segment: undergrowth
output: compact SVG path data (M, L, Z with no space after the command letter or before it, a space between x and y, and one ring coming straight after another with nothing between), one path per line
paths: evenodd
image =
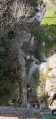
M42 51L47 51L52 48L52 47L56 45L56 10L52 8L47 8L47 10L46 14L43 19L42 22L42 23L38 29L36 28L32 29L31 33L36 37L34 38L40 42L40 43L45 42L45 50L42 48L39 49Z
M15 83L14 85L12 79L13 81L13 79L10 74L10 66L9 53L9 48L12 44L14 41L13 40L13 36L12 31L10 31L7 36L4 36L2 32L3 30L0 26L0 105L4 105L2 104L7 105L8 98L10 98L11 94L14 89L14 87ZM9 33L10 33L10 36L12 37L9 37Z

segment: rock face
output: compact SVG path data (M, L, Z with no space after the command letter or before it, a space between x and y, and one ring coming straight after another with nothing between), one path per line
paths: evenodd
M37 26L38 28L40 24L45 13L45 11L43 11L43 5L34 7L35 1L36 0L34 0L33 5L31 4L30 0L14 0L10 3L10 7L8 3L7 4L7 5L3 3L4 7L4 11L2 11L1 16L1 18L4 17L4 12L6 16L4 22L2 18L2 22L1 25L4 26L4 31L6 31L6 33L5 34L12 30L14 30L15 36L13 39L14 39L14 42L10 48L10 55L12 71L13 76L15 74L17 78L17 87L18 85L17 92L17 98L16 96L17 103L19 102L21 107L26 107L26 105L29 109L31 107L40 108L47 108L48 105L48 108L53 109L53 107L56 108L54 105L56 104L56 54L54 54L55 50L56 49L52 50L52 54L51 54L48 59L46 56L46 53L39 53L39 49L40 45L43 49L45 46L45 42L44 42L41 44L36 41L35 37L31 35L30 30L31 29ZM9 101L9 105L13 105L13 101L16 101L11 99ZM45 100L46 98L45 91L47 94L47 106ZM34 9L37 11L39 12L37 13L38 12L35 13ZM9 14L5 12L7 11L9 11ZM49 104L50 103L52 104Z
M22 48L22 47L25 42L28 43L29 42L31 38L31 34L27 31L27 32L23 30L20 30L18 27L18 31L20 32L16 33L17 34L16 37L15 44L11 47L13 48L9 50L13 50L9 52L11 52L11 56L13 64L12 66L14 70L15 68L16 74L18 77L18 81L22 80L21 81L21 83L19 83L20 87L21 91L20 89L20 93L21 97L20 95L21 100L20 98L21 102L21 106L24 107L27 105L27 86L26 81L27 83L27 79L26 66L25 68L26 64L26 55L27 55ZM17 51L17 57L15 61L13 63L13 59L14 61L12 54L13 56L13 52L16 54ZM15 55L14 59L16 57ZM21 34L22 32L22 36Z
M48 108L52 109L55 108L56 108L56 104L55 106L56 103L54 103L56 100L56 95L55 97L56 91L56 54L54 54L48 58L48 69L46 78L46 82L45 91L46 91L49 98L48 97L48 101L49 105L48 103ZM54 105L53 106L53 104L54 104Z
M50 57L48 63L49 61L49 69L51 69L56 68L56 54L54 54L54 55Z

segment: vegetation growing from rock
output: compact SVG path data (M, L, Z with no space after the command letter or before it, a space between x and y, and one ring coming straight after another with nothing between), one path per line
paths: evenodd
M40 43L45 42L45 49L43 50L47 51L52 48L52 47L56 45L56 11L55 7L56 7L54 4L54 9L52 5L52 7L47 7L46 9L46 13L43 18L42 22L38 30L37 28L32 29L31 33L32 31L32 35L33 33L35 35L36 41L37 39ZM40 50L42 50L41 48Z
M27 100L29 99L32 105L35 105L36 102L38 104L38 108L40 108L41 104L40 103L44 102L45 99L46 101L45 88L45 82L46 78L45 73L45 68L46 58L48 53L51 48L56 45L56 11L54 7L52 10L52 7L47 7L46 13L43 19L41 25L40 23L36 18L36 17L34 16L36 11L36 15L39 10L36 8L39 2L40 7L43 3L43 1L33 0L12 0L5 0L5 3L1 1L0 4L2 4L1 7L1 18L0 23L1 21L0 30L0 96L3 98L0 98L0 105L6 105L17 106L22 107L27 106ZM32 16L33 18L35 17L34 21L32 23ZM32 103L31 101L33 101L33 104ZM31 29L31 34L30 32ZM28 85L28 90L27 88ZM43 66L42 64L43 62ZM40 70L41 68L41 72ZM6 103L5 101L6 99Z
M52 7L48 7L48 5L46 9L46 14L44 16L41 24L39 28L38 29L36 28L32 29L31 32L35 37L36 40L40 43L39 52L40 53L44 53L48 54L49 50L50 52L51 50L55 45L56 47L56 11L55 7L56 7L54 4L54 9L52 5ZM45 83L46 77L44 76L45 75L40 72L38 82L38 86L37 84L36 91L38 96L41 101L41 102L46 99L47 99L46 95L47 96L45 93ZM44 44L45 45L42 44L43 42Z

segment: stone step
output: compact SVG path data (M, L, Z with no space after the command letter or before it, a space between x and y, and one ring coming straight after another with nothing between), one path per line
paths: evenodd
M43 110L31 108L30 109L26 108L19 108L15 107L17 108L9 107L4 107L0 106L0 119L40 119L42 114L51 115L51 112L53 111L47 110Z

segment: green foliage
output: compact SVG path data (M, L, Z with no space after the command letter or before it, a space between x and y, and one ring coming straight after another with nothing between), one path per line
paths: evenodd
M2 44L2 40L0 38L0 47Z
M36 5L36 4L38 0L30 0L30 2L32 5Z
M2 46L0 46L0 57L5 56L6 52L6 49Z
M9 100L12 94L12 90L13 92L15 88L15 81L13 81L13 76L10 75L10 66L9 55L8 57L9 53L9 48L13 42L13 38L12 40L14 34L13 33L15 32L10 32L9 36L10 34L11 36L9 39L8 35L6 36L3 35L2 28L0 28L1 32L0 33L0 98L1 96L0 101L0 105L3 105L1 104L6 105L8 104L8 100Z
M13 40L8 38L8 36L3 37L2 38L3 34L0 39L0 72L4 72L2 73L0 73L0 76L3 74L4 77L4 73L9 71L10 69L10 65L8 57L9 52L9 48L13 41ZM1 30L1 32L2 32L2 31Z
M32 35L33 33L36 39L36 41L37 39L40 43L45 42L46 46L45 45L45 49L44 49L40 47L41 52L42 51L46 50L44 51L47 51L53 47L56 43L56 40L55 39L51 40L49 37L48 31L47 33L46 31L43 26L44 25L40 26L39 30L38 28L37 30L36 28L31 31L32 33Z
M36 29L37 28L32 29L32 31L31 31L34 36L35 36L36 40L38 40L40 43L45 42L46 46L45 45L45 49L44 49L40 47L40 51L43 52L43 51L47 51L52 48L52 47L56 45L56 11L54 7L54 9L52 8L47 8L47 10L46 14L43 19L42 21L42 25L41 23L40 28Z
M8 6L10 6L13 2L13 0L11 1L12 0L8 0L6 4Z
M0 68L3 72L7 72L9 69L9 60L7 58L3 58L0 62Z
M0 83L1 87L0 85L0 94L1 96L6 94L10 93L12 88L12 84L9 78L3 77L4 78L0 77L1 78L0 81L1 79Z
M0 36L2 34L3 30L0 26Z
M1 96L0 101L0 105L8 105L8 103L11 97L12 98L13 98L12 94L13 95L12 91L13 93L14 91L15 90L17 85L16 86L16 82L12 79L8 78L9 77L0 76L0 98Z
M36 28L32 30L32 32L35 36L35 38L41 42L45 41L45 37L46 37L45 33L42 27L38 28L40 29L36 29ZM47 39L48 39L48 38L47 37Z
M7 5L7 7L5 11L3 13L3 17L7 19L5 20L9 20L11 16L11 14L10 5Z
M4 37L2 38L2 42L5 48L6 46L7 48L13 43L13 39L9 39L8 37Z

